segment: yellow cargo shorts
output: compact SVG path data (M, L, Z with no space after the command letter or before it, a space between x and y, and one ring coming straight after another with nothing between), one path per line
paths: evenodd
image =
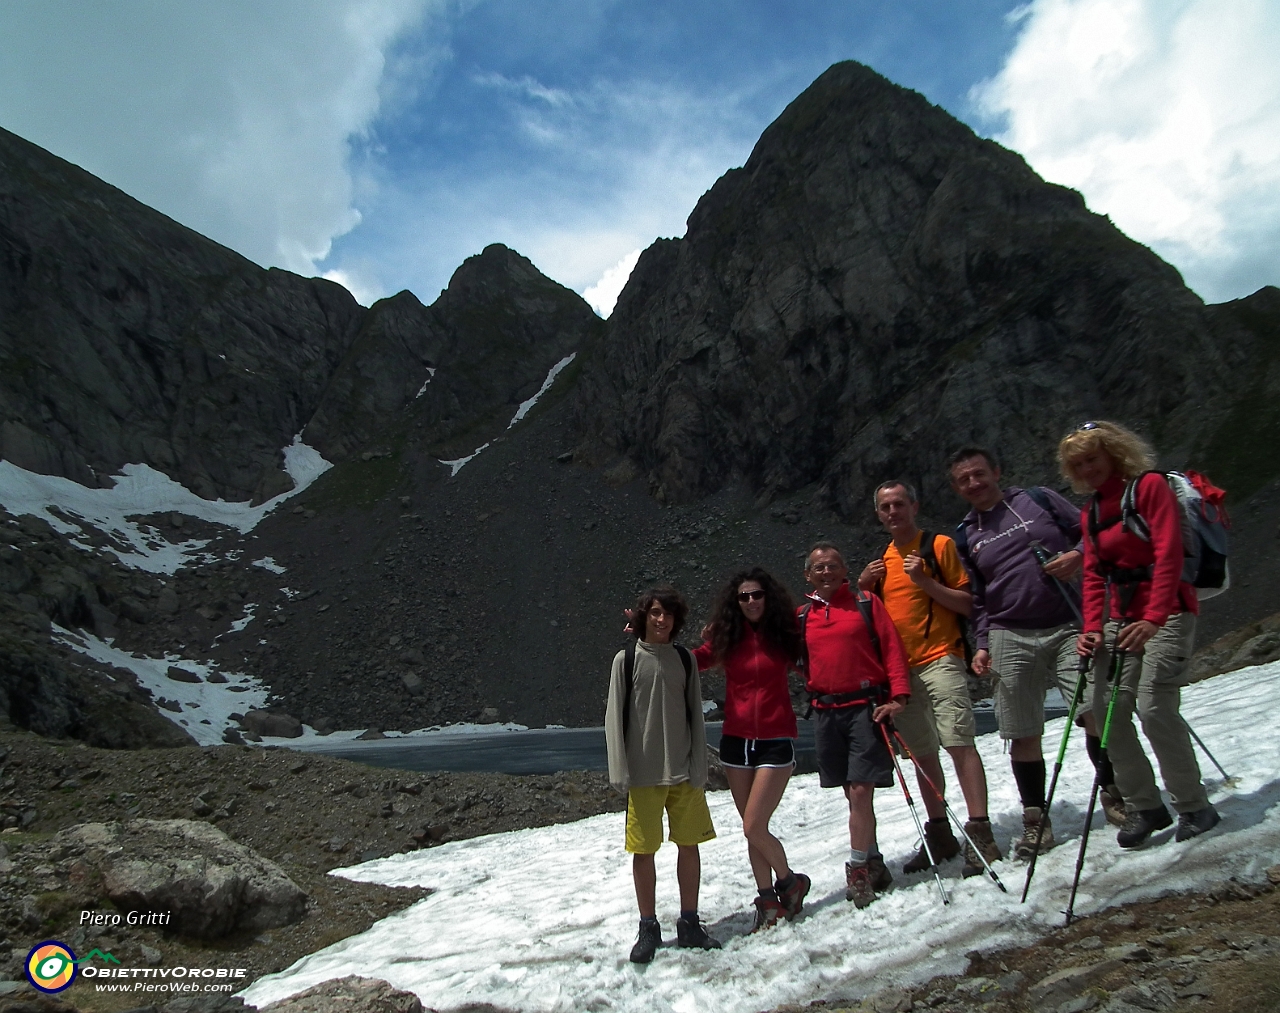
M658 852L663 839L662 815L665 808L669 829L669 840L678 845L697 845L712 840L716 836L706 801L704 788L695 788L686 781L677 784L633 787L629 790L625 836L626 852L638 854L652 854Z

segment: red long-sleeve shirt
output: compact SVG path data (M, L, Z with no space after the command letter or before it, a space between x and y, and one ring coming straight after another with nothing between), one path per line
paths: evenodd
M798 734L796 718L791 702L787 677L792 660L771 645L749 624L744 624L743 636L722 661L726 682L725 716L722 733L748 739L796 738ZM711 645L708 641L692 652L701 671L716 664Z
M807 688L812 695L842 695L876 690L887 685L890 697L910 696L910 678L906 651L890 616L880 600L874 595L870 596L873 623L880 641L879 655L872 642L855 599L846 581L834 594L829 604L810 594L811 606L805 621L805 638L808 655L806 676Z
M1088 533L1089 505L1082 512L1082 527L1086 533L1084 540L1083 606L1086 632L1098 632L1102 630L1105 575L1098 565L1099 560L1123 570L1152 566L1152 579L1132 586L1135 590L1127 608L1121 609L1120 586L1113 586L1110 616L1145 620L1162 627L1171 615L1181 612L1198 613L1198 599L1194 586L1181 580L1184 557L1179 506L1163 475L1150 472L1140 479L1136 492L1136 508L1149 527L1152 541L1146 542L1117 522L1098 532L1096 538ZM1102 524L1121 515L1121 502L1127 482L1114 473L1097 491L1099 497L1098 518Z

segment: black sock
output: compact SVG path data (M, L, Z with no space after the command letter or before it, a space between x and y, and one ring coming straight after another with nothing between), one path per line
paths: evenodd
M1043 809L1045 805L1045 791L1046 769L1045 761L1041 759L1036 761L1011 761L1012 770L1017 784L1021 801L1023 806Z
M652 916L642 916L640 920L642 923L657 924L658 922L656 915Z
M989 816L970 816L970 822L989 822Z
M696 910L690 911L681 910L680 917L684 921L696 922L699 920L698 915Z
M1115 780L1114 771L1107 753L1102 747L1100 737L1086 735L1086 750L1097 772L1099 784L1105 787L1114 784Z
M779 900L778 889L774 888L766 888L764 889L758 889L759 897L777 902Z
M786 878L778 879L775 884L775 889L785 891L795 884L795 876L794 872L789 872ZM761 895L765 895L765 891L761 890Z
M942 817L932 818L928 818L927 823L937 826L942 825L946 825L948 822L948 818L944 816Z

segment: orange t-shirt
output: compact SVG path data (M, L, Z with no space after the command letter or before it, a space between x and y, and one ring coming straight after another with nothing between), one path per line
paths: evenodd
M883 601L904 643L910 666L914 668L934 661L948 654L963 656L962 635L957 614L934 600L905 574L903 558L919 548L922 531L902 553L891 541L882 556L887 570L881 589ZM968 590L969 578L960 560L953 539L943 535L934 535L934 548L939 572L935 573L927 567L925 572L950 588ZM928 620L932 601L932 621Z

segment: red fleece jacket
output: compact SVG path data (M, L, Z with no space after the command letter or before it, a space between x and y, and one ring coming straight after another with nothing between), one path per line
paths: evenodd
M748 739L797 738L797 724L789 693L787 673L793 661L765 641L750 624L744 624L743 637L729 652L723 661L726 683L725 716L722 733ZM716 665L710 643L705 643L692 652L701 671Z
M877 596L870 596L873 623L878 634L883 661L873 645L855 599L846 581L835 593L829 604L810 594L811 606L805 621L805 639L808 653L807 688L812 695L840 695L875 690L888 685L890 697L910 696L910 678L906 652L892 619Z
M1102 629L1105 576L1098 564L1101 560L1121 570L1153 566L1152 579L1138 584L1127 609L1121 611L1118 588L1112 588L1111 616L1145 620L1162 627L1171 615L1181 612L1198 613L1198 599L1194 586L1180 580L1184 561L1180 511L1176 499L1162 474L1151 473L1142 477L1136 491L1136 508L1150 529L1151 541L1147 542L1127 530L1118 522L1099 531L1096 538L1089 533L1089 505L1082 512L1082 527L1085 532L1083 594L1085 632L1098 632ZM1099 499L1098 517L1102 524L1120 516L1122 498L1127 482L1113 474L1097 491Z

